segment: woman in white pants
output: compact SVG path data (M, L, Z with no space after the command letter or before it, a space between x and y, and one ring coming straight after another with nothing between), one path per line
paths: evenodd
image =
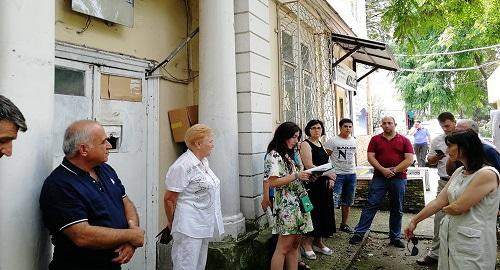
M173 270L205 270L209 240L213 237L222 234L224 230L221 210L220 193L220 181L210 168L206 157L210 154L214 146L212 129L202 123L193 126L186 131L185 140L188 150L177 159L168 170L165 181L166 191L164 198L164 203L168 224L171 230L173 239L172 254Z

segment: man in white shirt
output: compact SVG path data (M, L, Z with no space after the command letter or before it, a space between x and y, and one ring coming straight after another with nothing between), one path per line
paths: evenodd
M449 157L446 143L445 142L445 137L456 129L456 121L454 116L449 112L443 112L438 117L438 121L444 133L438 136L431 141L431 145L427 160L430 165L434 165L437 164L437 171L440 178L438 181L437 195L438 195L448 182L449 178L446 169L446 165ZM432 246L427 255L417 260L417 264L427 266L437 264L438 260L440 239L439 234L440 223L445 214L441 210L434 215L434 234Z
M339 121L340 133L335 137L329 140L325 145L326 150L330 156L331 161L336 174L336 181L333 190L333 194L335 205L338 206L340 201L342 212L342 217L341 224L339 229L344 232L353 233L353 231L347 223L350 209L350 207L353 203L355 194L356 184L356 166L355 162L356 146L356 142L355 138L351 136L353 122L349 119L343 119Z

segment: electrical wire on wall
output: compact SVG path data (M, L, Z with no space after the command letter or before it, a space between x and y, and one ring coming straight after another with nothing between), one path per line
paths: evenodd
M176 56L178 52L188 44L194 36L198 34L199 30L199 26L187 36L161 63L155 65L146 71L146 79L153 77L159 77L166 80L171 82L184 84L188 84L199 75L194 76L188 75L188 78L184 79L179 79L174 76L166 69L166 65ZM152 76L155 71L161 67L168 75Z
M88 14L85 25L81 30L75 32L78 34L81 34L85 32L89 27L91 22L91 16L89 15Z

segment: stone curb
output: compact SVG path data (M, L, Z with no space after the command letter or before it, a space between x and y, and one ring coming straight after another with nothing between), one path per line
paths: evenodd
M364 236L361 242L357 245L352 245L350 246L355 246L358 248L354 254L352 258L348 264L341 270L346 270L352 266L354 260L357 258L363 247L366 243L368 239L369 233L370 235L370 230L368 230L364 235Z

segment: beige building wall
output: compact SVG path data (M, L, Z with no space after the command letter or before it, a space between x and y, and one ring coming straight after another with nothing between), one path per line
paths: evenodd
M161 63L182 41L187 35L186 8L182 1L172 0L157 0L135 1L134 14L134 26L131 28L116 24L108 25L102 20L91 17L89 27L84 31L88 16L72 11L70 0L55 0L55 34L56 40L74 44L132 56L143 59L154 60ZM173 142L170 129L168 115L169 110L197 103L193 95L193 90L197 85L197 80L190 84L175 83L160 79L160 101L159 121L160 131L159 173L158 186L160 191L159 226L161 227L166 223L163 208L164 177L168 168L183 151L181 146ZM183 48L166 67L169 73L178 78L187 79L188 73L187 48ZM191 44L191 51L197 59L197 36L195 45ZM191 56L192 63L198 63ZM197 1L190 1L194 3L197 5ZM191 13L197 14L197 10Z

